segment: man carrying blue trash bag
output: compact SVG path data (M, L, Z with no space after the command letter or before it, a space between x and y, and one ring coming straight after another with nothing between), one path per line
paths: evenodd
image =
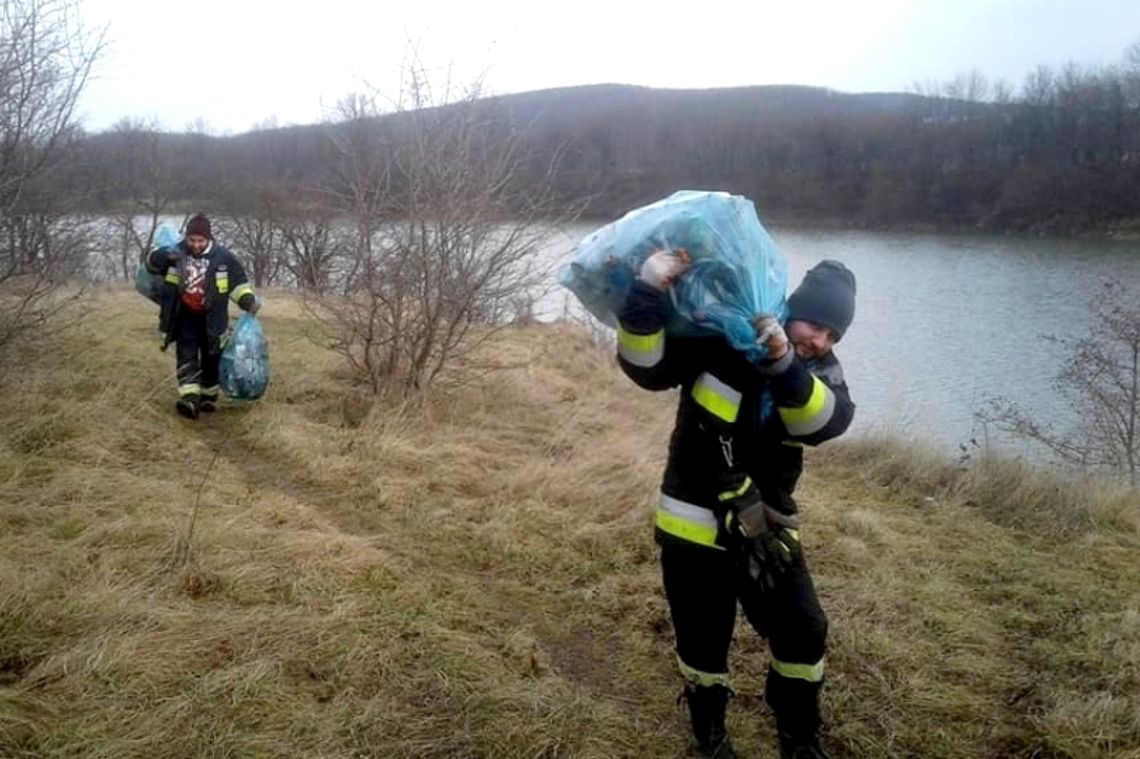
M210 221L202 214L197 214L186 223L184 239L174 244L157 246L145 259L145 270L153 277L162 276L163 283L156 296L161 308L160 323L164 351L171 342L175 343L178 390L177 413L189 419L196 419L200 413L216 411L221 388L231 397L251 399L263 394L268 378L268 364L264 346L264 336L254 316L261 306L238 258L232 252L214 242ZM229 329L228 302L231 298L245 312L231 338Z
M575 261L562 270L561 280L597 318L617 326L617 357L625 374L646 390L681 390L655 521L664 585L676 637L676 652L697 751L705 757L735 757L724 723L729 695L728 656L739 601L749 623L770 645L765 698L775 714L781 759L826 757L819 739L821 721L819 704L827 626L801 549L797 508L791 495L802 469L802 450L845 432L855 411L832 349L854 318L855 277L840 262L824 261L810 271L786 303L787 267L747 199L722 193L682 192L629 214L582 240Z

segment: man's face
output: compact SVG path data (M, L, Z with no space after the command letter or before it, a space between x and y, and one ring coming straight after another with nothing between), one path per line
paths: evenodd
M794 347L797 357L803 360L816 359L824 356L831 351L836 342L830 329L807 321L793 320L786 325L786 332Z
M201 235L188 235L185 241L188 248L193 255L201 255L208 245L209 243L209 239Z

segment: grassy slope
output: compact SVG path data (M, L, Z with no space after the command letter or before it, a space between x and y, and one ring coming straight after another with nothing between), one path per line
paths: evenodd
M153 308L131 293L103 297L87 326L24 356L0 397L0 757L677 756L686 741L668 623L650 528L653 499L672 416L673 396L640 392L583 336L561 326L509 331L483 357L509 367L433 396L417 408L372 409L346 391L334 359L304 340L305 318L287 298L272 298L264 319L273 344L274 383L263 401L190 423L173 415L172 357L155 351ZM825 703L835 756L1140 756L1140 559L1135 496L1059 488L1041 475L998 464L965 475L889 442L827 446L812 457L802 490L808 551L833 629ZM730 728L745 756L771 756L772 732L761 698L764 646L741 624L732 662L739 694L730 706Z

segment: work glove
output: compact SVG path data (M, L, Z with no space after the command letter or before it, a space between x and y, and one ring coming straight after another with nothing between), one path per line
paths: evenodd
M789 340L783 327L775 316L767 314L759 314L753 317L752 323L757 335L756 343L764 345L767 349L767 359L776 360L782 357L787 351L789 347Z
M725 522L733 543L739 550L749 576L767 590L774 588L779 577L802 561L802 552L799 540L799 525L797 516L784 514L763 502L758 490L747 476L738 488L720 493L719 499L726 505Z
M678 250L658 249L645 260L639 270L638 279L655 289L663 292L691 266L691 258L686 250Z

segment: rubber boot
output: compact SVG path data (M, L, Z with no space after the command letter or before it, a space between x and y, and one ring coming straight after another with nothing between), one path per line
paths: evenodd
M819 705L819 698L822 682L813 682L783 677L770 668L767 677L765 697L775 716L779 743L779 755L781 759L828 759L820 744L819 733L822 722Z
M711 686L686 686L682 696L688 703L693 734L697 745L697 756L719 759L735 759L736 755L726 732L725 721L727 702L731 693L730 689L723 685Z
M198 395L188 395L179 399L176 403L176 410L178 414L189 419L197 419L199 415Z
M822 748L817 734L796 736L788 733L779 732L779 751L780 759L829 759L827 755Z

